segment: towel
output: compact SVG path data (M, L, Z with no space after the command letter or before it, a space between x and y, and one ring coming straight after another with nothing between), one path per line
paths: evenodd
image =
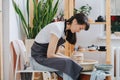
M95 70L97 71L93 71L91 75L90 80L104 80L106 76L105 72L101 70Z

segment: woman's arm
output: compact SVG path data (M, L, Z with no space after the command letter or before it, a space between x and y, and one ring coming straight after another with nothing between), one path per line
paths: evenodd
M47 52L47 57L50 58L56 57L63 58L68 58L68 57L64 55L60 55L60 52L59 54L55 54L56 49L58 41L59 40L57 36L53 34L51 34L50 40Z

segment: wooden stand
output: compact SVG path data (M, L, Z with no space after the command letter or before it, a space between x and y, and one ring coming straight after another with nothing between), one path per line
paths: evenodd
M109 64L111 63L111 54L110 56L111 50L111 45L110 47L111 43L110 45L111 41L111 37L110 39L111 35L111 26L110 22L111 24L110 17L110 0L105 0L106 4L106 24L105 22L106 26L106 47L107 49L106 54L107 52L106 59L106 63ZM64 18L67 19L69 18L73 15L75 3L75 0L65 0L65 6L64 15L65 13ZM71 46L68 42L66 45L66 49L65 54L69 56L70 55L72 50L73 50L73 46Z
M107 47L106 56L106 62L107 64L111 64L111 54L110 56L111 50L111 43L110 45L111 41L111 38L110 40L111 34L111 26L110 22L111 24L110 19L110 11L111 13L110 8L110 0L105 0L106 6L105 11L106 9L106 23L105 21L106 29L106 49ZM64 15L65 19L67 19L71 17L73 15L75 3L75 0L65 0L65 6ZM73 48L73 45L71 45L68 43L66 43L65 47L66 47L65 51L66 49L65 54L68 56L70 56L72 52ZM81 75L82 80L87 80L88 79L89 80L90 76L91 75ZM111 77L106 77L106 80L111 80Z

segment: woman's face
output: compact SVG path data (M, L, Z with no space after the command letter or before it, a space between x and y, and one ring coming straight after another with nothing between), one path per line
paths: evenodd
M75 18L70 26L70 29L72 33L78 32L85 29L86 25L84 24L82 25L78 24L76 19Z

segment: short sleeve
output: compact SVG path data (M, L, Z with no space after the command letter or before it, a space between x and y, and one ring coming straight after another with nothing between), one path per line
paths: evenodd
M51 30L50 33L54 34L55 35L59 38L62 36L62 32L58 26L54 26Z

